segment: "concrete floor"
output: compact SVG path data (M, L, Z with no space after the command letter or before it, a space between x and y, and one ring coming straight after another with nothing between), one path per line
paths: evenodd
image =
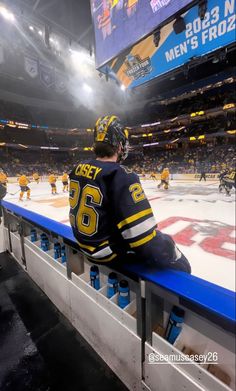
M1 253L0 258L0 391L106 391L123 391L128 390L110 369L56 308L47 297L13 259L6 253Z

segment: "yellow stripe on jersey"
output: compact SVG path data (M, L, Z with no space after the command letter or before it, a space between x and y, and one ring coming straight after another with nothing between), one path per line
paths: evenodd
M100 247L102 247L104 245L110 244L109 243L108 239L107 241L102 242L99 246Z
M88 250L92 252L97 248L83 244L78 241L79 246L82 248L88 249Z
M94 262L102 262L100 263L104 262L108 262L112 260L117 257L117 254L113 253L115 254L113 254L109 257L100 259L98 258L94 258L90 256L91 257L87 257Z
M148 242L153 239L156 235L156 231L154 230L152 233L141 239L135 242L131 243L130 242L130 247L133 248L140 246Z
M150 208L148 208L129 217L125 219L118 224L117 225L118 228L120 229L124 226L137 220L141 218L150 214L152 214L152 209Z

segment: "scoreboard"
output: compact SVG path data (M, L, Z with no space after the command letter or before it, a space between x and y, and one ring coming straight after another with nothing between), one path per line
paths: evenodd
M198 5L193 6L182 14L182 18L186 27L179 33L175 32L173 20L169 22L160 28L159 33L159 40L158 44L154 42L153 35L148 36L139 42L135 44L110 61L105 66L101 68L101 72L107 73L116 80L118 80L125 88L133 88L150 81L175 69L195 59L201 60L202 57L222 48L235 44L235 26L236 22L235 7L236 0L208 0L207 7L204 19L199 18L199 9Z
M95 34L96 52L96 67L100 67L143 38L154 30L161 24L194 1L192 0L90 0L91 4L91 10Z

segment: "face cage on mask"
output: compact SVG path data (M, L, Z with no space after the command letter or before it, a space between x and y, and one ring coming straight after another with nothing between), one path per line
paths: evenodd
M117 162L119 162L119 163L124 161L127 157L129 152L129 141L126 139L124 143L121 142L120 144L121 146L121 152L119 153Z

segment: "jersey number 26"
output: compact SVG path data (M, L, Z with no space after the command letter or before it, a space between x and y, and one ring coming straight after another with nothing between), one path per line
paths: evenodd
M81 190L79 183L76 181L70 181L70 196L69 200L70 204L70 208L73 210L78 206L76 217L72 212L70 215L70 221L73 226L77 228L80 233L85 235L90 236L94 235L97 231L98 227L99 214L96 210L96 206L101 206L102 202L103 196L99 188L91 185L87 185Z

